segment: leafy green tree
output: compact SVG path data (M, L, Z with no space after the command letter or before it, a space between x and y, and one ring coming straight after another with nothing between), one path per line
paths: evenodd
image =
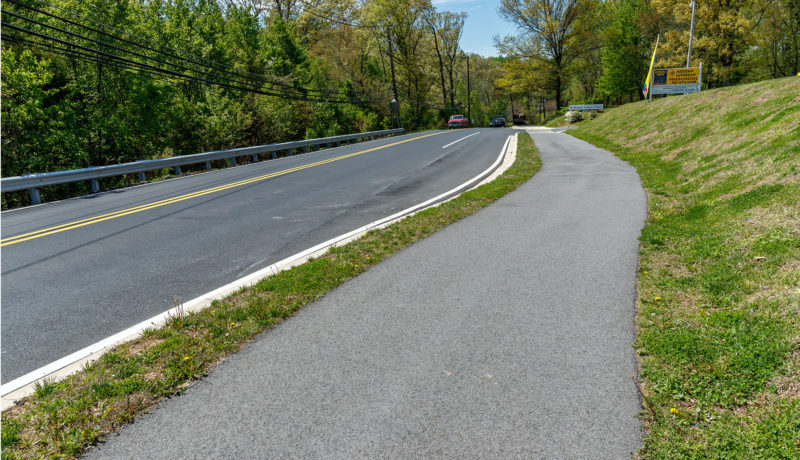
M592 28L590 25L596 17L596 11L599 3L595 0L502 0L499 11L502 16L516 25L523 35L519 38L507 37L503 44L503 49L510 54L528 57L539 60L546 64L552 76L556 102L559 108L562 102L562 93L569 77L570 67L575 61L597 45L591 41Z
M620 100L624 96L637 95L639 99L644 97L641 91L649 63L647 47L648 43L638 24L645 5L642 0L614 0L606 5L607 11L612 19L604 34L604 45L602 51L602 75L599 81L599 92L602 97Z

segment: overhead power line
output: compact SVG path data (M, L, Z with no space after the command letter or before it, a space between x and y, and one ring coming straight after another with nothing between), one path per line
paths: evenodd
M48 16L68 24L76 26L128 44L166 56L178 59L187 62L216 70L230 75L241 76L240 74L229 70L220 65L212 65L206 64L171 53L166 52L123 38L115 36L107 32L82 24L67 19L30 6L15 0L6 0L9 2L32 11ZM268 84L277 86L279 85L260 76L253 73L254 77ZM158 59L147 56L149 59L156 60ZM7 13L18 17L13 13Z
M67 46L77 48L81 50L96 54L115 61L124 63L156 72L194 81L210 84L237 90L251 92L264 95L283 97L289 97L284 95L262 90L258 90L251 87L242 87L191 75L184 74L143 63L99 50L70 42L53 37L10 24L4 22L0 22L1 26L8 28ZM293 96L292 99L314 102L351 103L360 103L373 102L369 100L353 100L343 101L331 99L314 98L306 97L297 97Z
M26 39L15 35L8 34L4 32L1 36L3 40L7 40L17 43L22 43L38 47L48 52L92 63L100 63L125 70L130 70L137 73L143 73L158 77L189 82L193 82L192 80L170 75L146 69L123 62L113 60L94 54L86 53L78 51L69 47L58 46L56 44Z
M303 10L316 17L322 19L332 22L336 24L357 28L367 29L374 30L382 30L382 28L377 26L353 23L331 17L330 15L306 3L303 3Z
M67 49L52 49L59 54L88 61L87 53L94 54L95 60L100 58L131 70L138 69L144 73L168 75L174 78L199 82L225 87L232 89L279 97L317 102L361 103L388 100L388 90L364 93L360 95L361 99L347 97L339 89L321 89L307 88L282 82L271 81L264 76L250 72L237 72L224 65L126 32L43 1L38 2L135 39L153 44L156 48L132 41L98 29L39 9L15 0L6 0L10 3L68 24L156 54L152 56L104 41L96 39L24 16L10 11L2 10L5 15L94 44L87 46L3 22L3 25L19 32L64 45ZM21 40L27 43L46 48L42 43L35 43L28 40ZM174 70L140 61L142 60L160 64ZM124 57L109 50L138 58ZM20 42L19 37L6 36L10 39ZM170 62L168 58L176 59L182 63ZM158 48L169 49L175 53L167 52ZM75 53L76 47L85 53ZM194 60L179 55L180 54L191 56ZM105 47L105 51L91 46ZM200 68L188 67L192 64ZM226 81L218 81L221 76Z
M165 56L218 71L239 78L247 79L252 78L271 86L270 91L303 91L307 93L313 93L335 95L339 94L339 90L304 88L295 85L291 85L281 81L270 80L261 75L246 71L242 72L232 71L225 65L191 55L197 59L190 59L174 53L165 52L155 48L132 41L86 25L62 17L25 4L17 0L6 0L9 2L24 8L53 18L68 24L82 28L125 43ZM128 33L124 33L142 41L152 42L151 41ZM97 23L98 22L81 16L81 18ZM250 82L237 81L238 83L251 84ZM147 55L147 59L158 60ZM53 7L66 12L63 8ZM112 29L117 30L110 26L105 26ZM175 49L159 45L172 50ZM187 67L179 67L185 69Z

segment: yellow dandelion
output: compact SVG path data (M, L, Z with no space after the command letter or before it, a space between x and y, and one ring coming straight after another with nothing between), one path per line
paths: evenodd
M211 310L211 312L212 314L216 312L216 310Z
M670 409L670 412L673 414L678 414L679 412L679 410L678 409L673 407L673 408Z
M661 299L661 297L658 297L658 296L653 299L656 301L660 301Z
M190 359L189 355L188 357L187 355L184 359L185 361Z
M648 273L646 269L643 273L646 274Z
M236 326L236 324L237 323L233 322L232 321L231 326Z

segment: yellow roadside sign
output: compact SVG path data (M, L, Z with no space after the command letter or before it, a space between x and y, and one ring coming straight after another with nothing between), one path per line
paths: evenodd
M653 85L673 85L694 84L698 84L700 76L700 70L698 66L694 68L682 68L660 69L654 70L653 79Z
M668 70L667 77L667 84L697 84L699 80L699 68L674 68Z

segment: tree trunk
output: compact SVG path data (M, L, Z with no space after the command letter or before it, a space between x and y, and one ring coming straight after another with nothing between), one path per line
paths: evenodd
M435 29L431 28L434 36L435 51L438 58L440 78L441 78L441 85L443 101L443 109L447 110L446 109L447 103L447 94L446 90L444 72L444 68L442 56L438 44L438 37Z
M560 72L558 72L556 76L555 90L556 92L556 110L559 110L561 108L562 86L562 78L560 74Z
M454 106L454 89L453 74L452 65L451 67L448 71L449 78L450 92L450 109L453 110Z

